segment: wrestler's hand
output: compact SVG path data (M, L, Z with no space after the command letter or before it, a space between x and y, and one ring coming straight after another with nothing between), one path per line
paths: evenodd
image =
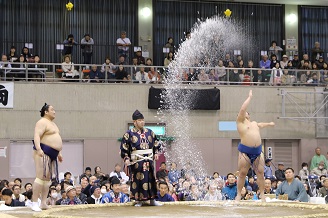
M269 126L275 126L275 123L273 122L268 123L271 125Z
M58 157L58 161L61 163L63 160L63 158L61 154L59 154Z
M252 97L252 90L250 90L249 93L249 97Z
M38 149L40 150L37 150L37 155L41 157L45 156L44 155L44 153L42 149Z
M159 155L157 154L154 155L154 159L156 162L159 158Z

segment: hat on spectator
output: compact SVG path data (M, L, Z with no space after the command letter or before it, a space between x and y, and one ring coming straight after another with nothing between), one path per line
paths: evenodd
M278 165L284 165L284 162L278 162Z
M283 55L282 58L288 58L288 56L287 55Z
M86 167L85 170L86 172L87 170L91 171L91 167Z
M322 59L323 57L324 56L320 56L318 57Z
M250 186L246 186L246 190L252 191L252 187Z
M74 189L75 191L75 187L73 186L68 186L67 188L66 186L65 192L68 193L70 191Z
M98 186L92 186L92 188L90 190L91 196L93 194L95 190L99 188L100 190L100 187Z
M269 158L268 157L265 161L265 163L267 163L273 160Z
M133 120L144 119L143 113L142 115L137 109L133 114L132 117Z
M298 56L298 53L294 53L294 56Z

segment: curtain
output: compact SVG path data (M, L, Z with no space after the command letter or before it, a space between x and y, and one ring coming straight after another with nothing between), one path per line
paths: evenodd
M325 54L328 51L325 51L328 45L328 26L327 22L328 18L328 7L317 7L303 6L299 6L300 22L300 31L299 29L300 35L300 51L310 54L315 42L320 42L320 47L324 50Z
M253 60L255 66L258 66L258 62L260 61L260 51L263 50L267 51L271 45L271 41L275 40L279 46L282 46L282 38L284 30L283 20L284 12L284 7L280 5L256 4L238 3L210 2L202 1L181 1L159 0L155 2L154 11L155 18L154 23L154 48L156 56L154 57L156 65L163 65L163 61L166 55L163 52L163 48L167 41L168 37L173 37L176 48L178 48L179 44L185 39L185 32L190 31L193 25L199 20L209 18L217 14L224 17L224 11L229 8L232 12L231 17L241 23L245 26L244 31L249 37L244 39L247 40L252 39L253 45L253 49L246 51L241 51L245 65L248 60ZM233 56L233 49L229 53Z
M25 43L33 43L32 54L39 54L42 62L61 62L61 51L56 49L56 44L61 43L67 38L68 34L73 34L76 42L80 43L85 33L89 33L95 42L93 57L93 63L103 64L106 56L110 56L113 62L117 62L117 52L116 43L116 39L120 37L120 32L125 30L133 45L136 41L136 28L137 21L136 17L137 11L137 1L123 0L70 0L74 5L72 10L68 11L65 6L69 0L44 0L40 1L34 0L16 0L12 1L4 0L0 0L1 34L0 32L1 51L7 55L12 45L16 46L19 55ZM73 53L73 61L78 64L83 62L80 46L75 47Z

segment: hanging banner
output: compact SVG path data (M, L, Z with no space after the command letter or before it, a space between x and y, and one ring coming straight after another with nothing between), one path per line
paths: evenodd
M13 108L13 104L14 90L14 82L1 82L0 85L0 108Z

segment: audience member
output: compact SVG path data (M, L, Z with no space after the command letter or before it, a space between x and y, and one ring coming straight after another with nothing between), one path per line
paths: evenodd
M120 64L118 68L115 73L115 78L116 82L125 81L126 81L130 80L130 76L127 72L123 66L123 65Z
M328 202L327 203L328 197L327 198L328 194L328 178L324 178L322 184L323 184L323 188L322 186L318 191L318 196L321 197L325 197L326 201L327 204Z
M174 56L173 52L169 52L165 58L164 61L164 67L168 67L171 62L173 61L174 57Z
M206 201L218 201L223 200L223 198L222 194L220 190L219 191L215 182L211 182L208 187L208 192L205 194L204 199Z
M327 170L323 167L325 167L325 165L324 161L321 161L318 166L312 169L310 173L312 174L310 175L315 175L319 176L323 175L327 175Z
M275 171L275 175L278 181L284 181L286 179L285 176L284 164L283 162L279 162L278 165L278 170Z
M114 79L115 79L115 72L114 74L115 67L113 63L111 63L111 59L108 57L105 58L105 63L103 64L101 68L101 72L105 75L107 74L107 79L111 80Z
M168 172L166 168L166 163L164 162L162 162L159 169L156 173L156 177L157 179L164 178L167 176L168 176Z
M126 37L126 32L124 31L121 32L121 37L116 40L116 44L118 45L118 56L124 55L123 56L127 59L128 59L128 55L129 47L131 44L131 43L130 39Z
M68 188L67 186L65 190L67 197L67 198L62 200L61 203L61 205L75 205L82 204L81 200L76 196L76 191L74 186L68 186Z
M267 178L266 178L264 182L264 194L273 194L274 192L272 188L272 184L271 179Z
M125 203L129 201L129 197L125 195L125 194L121 192L120 187L120 180L116 177L111 177L111 190L102 197L102 203Z
M90 82L95 83L104 82L105 77L105 73L101 72L96 65L92 65L91 68L90 73L89 71L89 76Z
M69 34L67 37L67 39L65 39L63 43L64 47L63 51L62 49L63 60L65 61L65 59L68 55L70 58L71 61L72 59L73 50L73 46L77 45L77 43L75 42L73 34Z
M7 55L7 59L11 62L15 62L18 58L19 57L17 53L16 52L16 48L15 46L11 46L9 54Z
M129 181L129 177L120 169L122 169L120 164L116 163L118 164L115 164L115 168L113 172L110 173L109 177L113 177L113 176L117 177L120 181L121 184L124 184Z
M315 154L312 158L311 161L310 170L313 170L316 166L317 168L319 164L322 160L324 163L324 168L327 169L327 161L325 156L321 154L321 150L318 146L315 150Z
M76 186L75 184L76 196L81 200L82 204L86 204L87 202L87 195L83 193L82 192L82 186L79 184L77 184Z
M46 204L49 205L56 205L56 201L58 200L57 197L58 196L57 193L55 186L50 186L49 191L49 197L47 199Z
M85 177L90 178L92 176L91 172L91 168L90 167L86 167L85 170L85 172L84 173L80 175L80 181L82 177Z
M319 42L315 42L314 48L311 49L311 57L312 63L320 59L318 58L321 56L323 56L324 51L320 48L320 44Z
M136 80L140 83L147 83L147 85L150 81L148 75L147 71L146 73L145 70L144 65L140 65L140 69L139 70L136 74Z
M168 173L169 182L174 186L178 184L178 181L181 176L181 172L177 169L177 164L174 162L172 162L170 168L170 169Z
M79 77L79 73L74 69L74 64L71 60L71 56L70 55L66 55L64 58L64 61L61 66L62 70L63 70L62 77L67 79L71 79L75 78L75 79Z
M299 180L294 179L294 170L291 168L287 168L285 172L285 176L286 180L281 183L281 185L279 185L276 191L276 197L278 198L279 195L282 195L287 194L288 196L288 200L296 201L301 202L308 202L308 197L302 182L298 181Z
M303 182L307 182L308 181L308 177L310 174L309 175L308 164L304 162L302 164L302 168L299 172L299 176L301 177L301 181Z
M279 46L278 46L276 41L272 41L271 44L270 48L269 49L269 55L274 55L272 54L276 55L277 59L279 60L281 56L281 52L284 50Z
M10 207L25 206L25 202L21 202L18 200L16 200L12 198L13 192L9 189L3 189L2 192L2 200L5 201L5 205Z
M145 59L142 55L142 52L140 47L139 49L137 49L135 57L137 58L137 63L138 65L143 64L145 64Z
M264 177L267 178L267 177L271 178L273 175L274 170L272 164L272 159L267 159L265 160L264 173Z
M90 37L90 34L86 33L82 39L81 38L81 43L82 55L84 58L84 64L91 64L92 56L93 52L93 48L94 42L93 38Z
M17 184L14 184L12 188L13 193L12 195L12 199L17 200L21 202L25 202L25 196L21 194L21 186Z
M29 52L29 48L25 47L23 47L22 50L21 54L24 58L24 62L33 62L33 55Z
M173 37L169 37L166 44L165 43L165 48L168 48L170 53L174 54L174 47L175 49Z
M66 190L61 190L61 198L56 201L56 205L61 205L62 201L66 200L67 202L67 195L65 191Z
M233 173L229 173L227 176L227 183L225 187L223 188L222 193L224 195L225 199L230 200L234 200L237 195L237 191L236 178L234 174Z
M90 204L101 204L102 202L102 196L101 191L99 186L93 186L91 189L91 196L87 198L87 203Z
M159 181L158 185L159 189L159 193L158 191L157 196L156 200L158 201L165 202L175 201L172 196L168 193L169 191L168 185L167 183L163 181Z
M283 69L287 67L288 61L288 56L287 55L283 55L282 58L282 60L280 62L280 67Z

